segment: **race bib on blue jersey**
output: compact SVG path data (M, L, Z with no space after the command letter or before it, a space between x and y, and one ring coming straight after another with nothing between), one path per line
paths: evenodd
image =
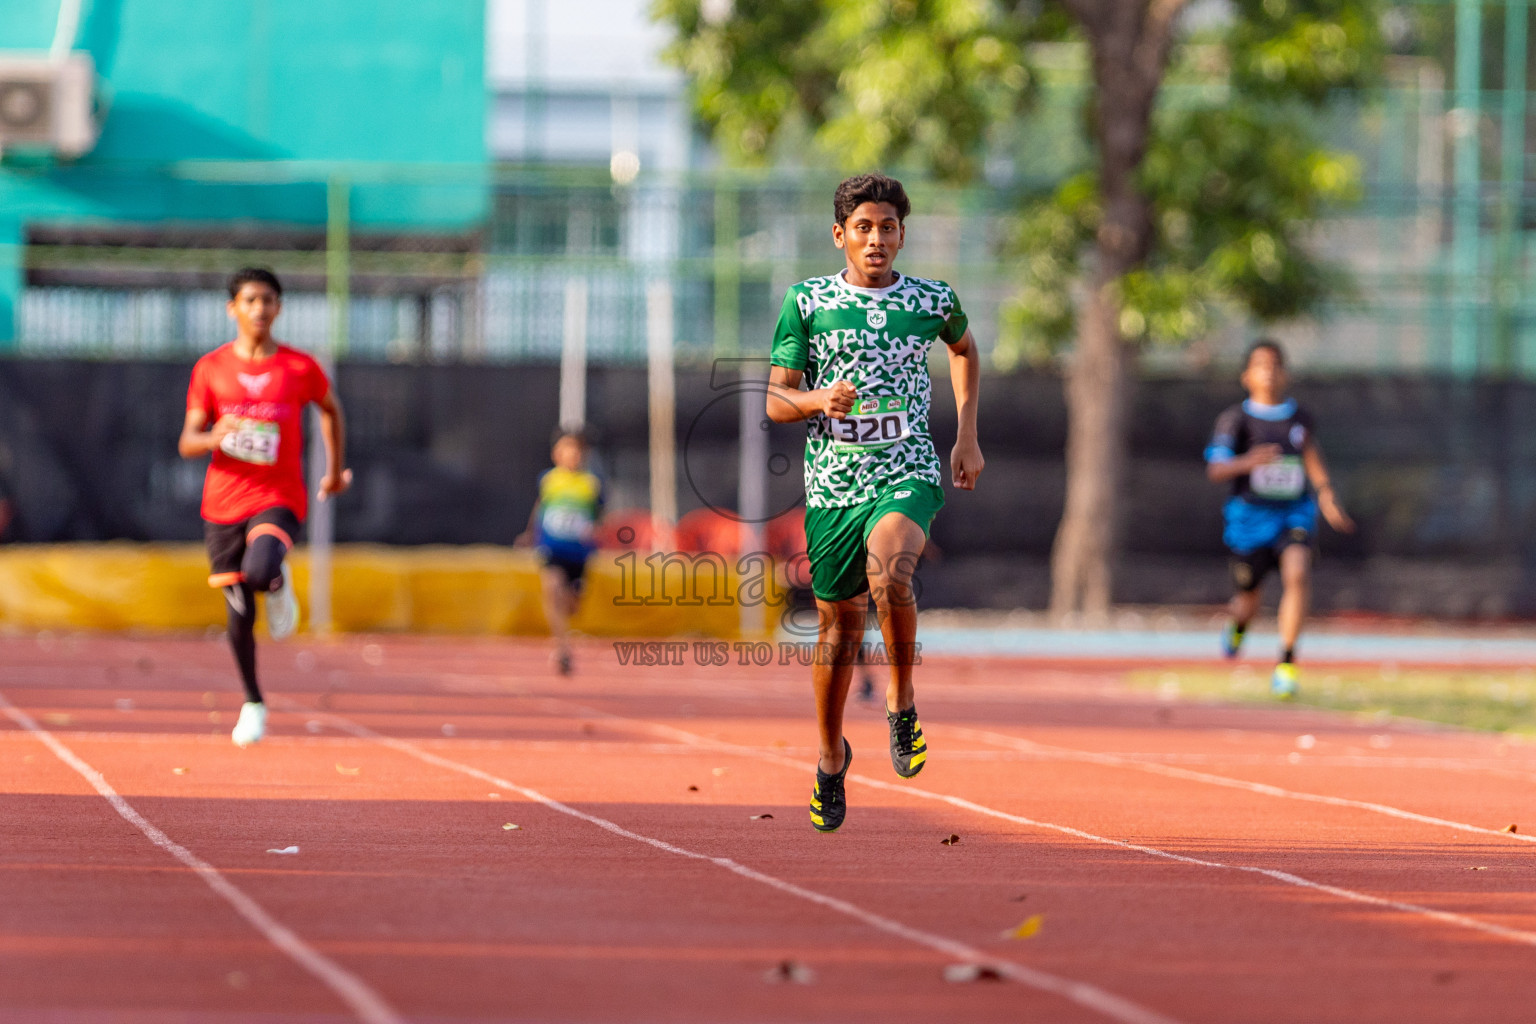
M1303 462L1300 456L1289 455L1279 457L1273 462L1254 467L1249 475L1249 489L1254 496L1267 500L1281 501L1298 499L1303 495L1306 485L1306 477Z

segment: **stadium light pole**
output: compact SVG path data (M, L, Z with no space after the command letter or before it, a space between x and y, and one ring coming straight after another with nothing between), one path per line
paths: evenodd
M768 436L764 427L764 392L751 386L754 376L750 361L741 358L740 298L741 284L740 217L741 193L737 187L722 176L715 187L714 284L714 349L716 361L734 360L738 368L737 396L740 402L738 420L738 555L765 550L764 525L767 506L767 484ZM762 630L761 608L740 602L738 630L743 638L756 637ZM743 589L738 585L738 599Z
M1501 197L1497 253L1498 263L1495 303L1498 313L1498 337L1501 368L1510 371L1520 368L1524 360L1521 320L1517 311L1521 298L1521 263L1518 252L1526 160L1528 0L1505 0L1505 44L1500 136L1501 156Z
M584 276L574 275L567 278L565 283L559 402L559 425L562 430L576 430L584 427L586 415L588 283Z
M319 359L335 386L337 366L346 349L349 328L350 272L350 183L342 176L334 173L327 178L326 288L328 311L328 332ZM310 573L310 630L314 633L330 633L333 628L332 599L332 549L334 537L334 499L313 502L309 525ZM311 429L311 493L316 495L325 467L324 447L320 429Z
M1456 0L1455 35L1455 106L1451 121L1454 144L1454 218L1452 260L1454 287L1450 366L1453 375L1462 379L1475 375L1478 367L1478 276L1480 260L1480 159L1479 148L1482 0Z
M676 479L675 396L673 287L670 278L656 277L647 285L647 337L650 489L653 550L669 551L674 547L677 512Z

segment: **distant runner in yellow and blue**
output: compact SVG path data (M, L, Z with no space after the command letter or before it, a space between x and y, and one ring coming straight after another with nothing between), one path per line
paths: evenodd
M552 663L561 676L572 672L569 624L579 605L586 565L596 545L595 536L605 500L601 478L587 469L588 441L579 431L563 431L556 437L550 453L554 466L539 477L539 497L530 515L527 531L517 539L519 545L533 544L540 558L544 611L555 646Z
M1235 589L1222 642L1226 657L1237 657L1249 624L1259 609L1261 582L1278 567L1283 589L1279 610L1281 652L1271 680L1271 693L1283 699L1294 699L1298 685L1295 650L1308 608L1319 512L1336 531L1352 533L1356 525L1340 505L1316 437L1313 417L1289 395L1284 353L1277 342L1262 338L1249 348L1240 381L1250 397L1220 413L1205 455L1208 479L1232 486L1223 510L1225 525L1223 540L1231 553L1230 565Z

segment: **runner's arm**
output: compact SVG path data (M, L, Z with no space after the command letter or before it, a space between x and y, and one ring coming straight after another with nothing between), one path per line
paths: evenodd
M328 390L318 403L321 419L321 432L326 460L326 471L319 488L318 499L323 501L332 494L340 494L350 487L353 477L352 471L346 467L345 453L344 416L342 406L333 388Z
M952 479L955 487L973 491L984 463L977 435L977 411L979 399L980 353L972 334L968 328L959 341L947 347L951 383L956 403L958 425L956 442L951 454Z
M178 441L178 452L184 459L193 459L209 453L219 448L225 436L233 431L237 422L237 417L227 415L219 419L211 428L204 430L207 419L207 412L199 407L187 411L182 432Z
M1223 483L1247 474L1258 466L1275 461L1281 454L1280 444L1261 444L1240 455L1209 459L1207 463L1207 476L1210 481L1216 483Z
M803 371L775 365L771 369L766 400L766 412L769 419L779 423L790 423L804 420L821 413L835 419L843 419L851 409L858 392L846 381L838 380L829 388L801 391L800 387L803 377Z
M536 526L542 501L536 500L531 510L526 529L514 539L514 547L525 547L530 546L534 543Z
M1342 533L1352 533L1356 525L1338 502L1322 452L1315 440L1309 437L1303 449L1303 461L1308 478L1317 494L1319 510L1332 527Z

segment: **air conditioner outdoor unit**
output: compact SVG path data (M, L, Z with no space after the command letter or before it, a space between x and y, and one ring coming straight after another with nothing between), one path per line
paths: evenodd
M45 53L0 52L0 153L12 149L39 150L70 158L80 156L92 149L99 132L95 104L95 77L93 61L87 53L72 53L57 61Z

